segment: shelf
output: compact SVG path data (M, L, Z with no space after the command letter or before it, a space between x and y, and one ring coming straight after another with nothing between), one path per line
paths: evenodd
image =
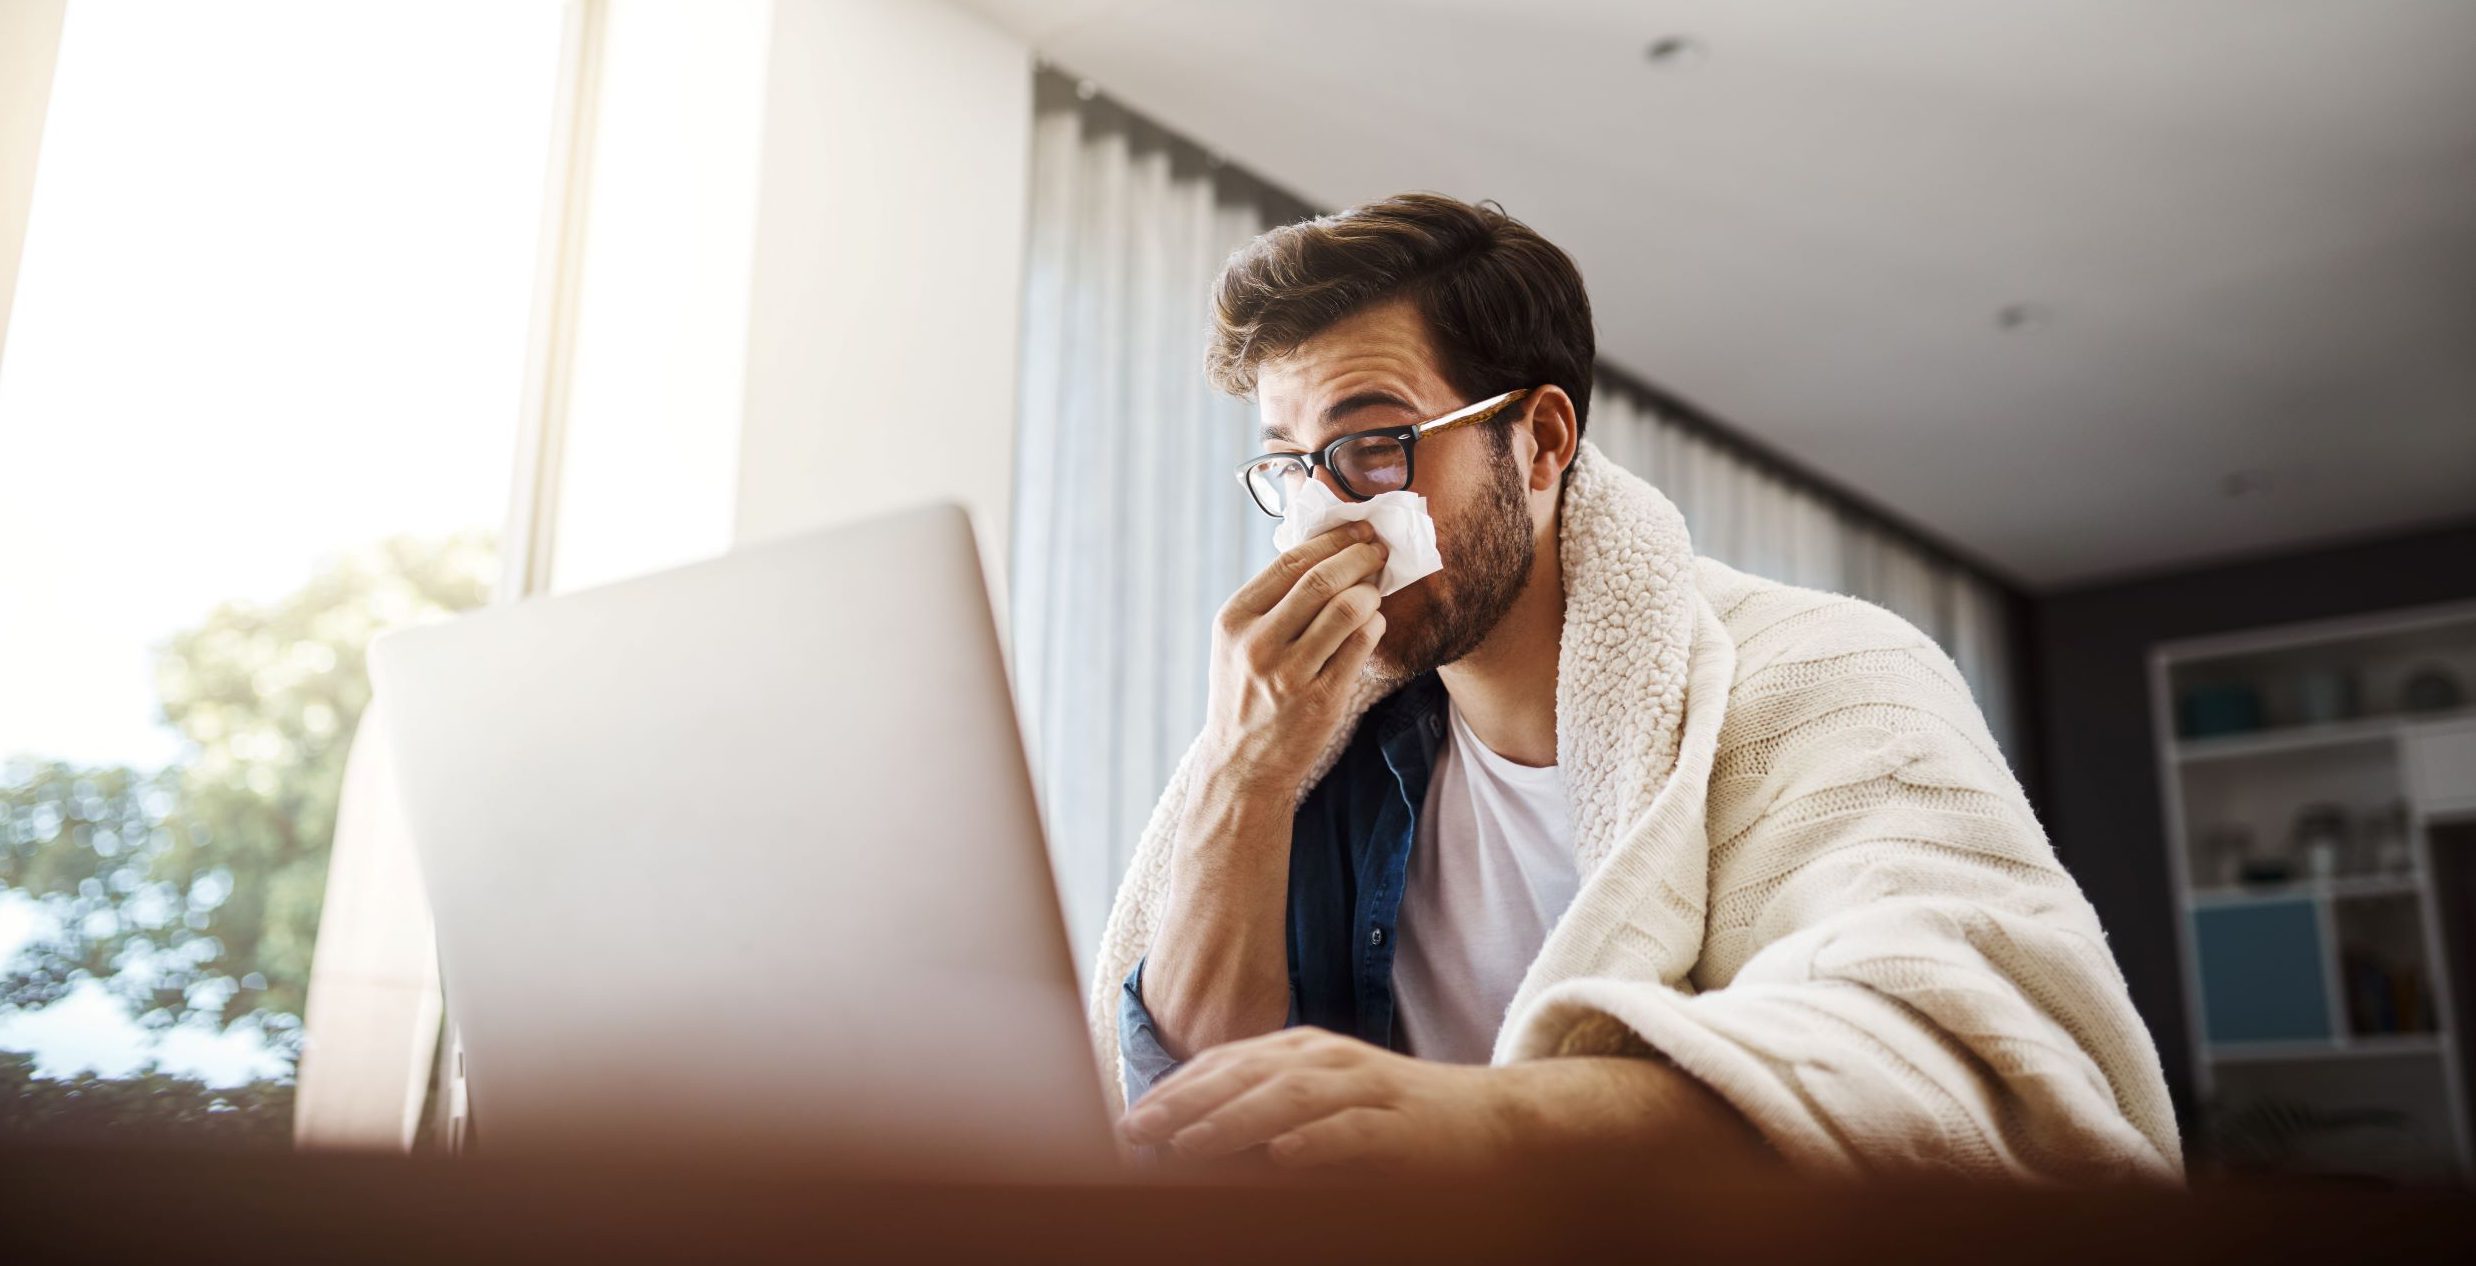
M2476 602L2433 605L2361 616L2353 616L2177 640L2158 647L2159 656L2183 663L2219 661L2339 645L2350 645L2429 636L2437 632L2447 636L2461 626L2476 625Z
M2441 712L2402 714L2303 726L2290 726L2204 738L2175 740L2172 758L2185 763L2222 760L2390 740L2407 731L2431 725L2443 725L2476 719L2476 708Z
M2443 1036L2428 1033L2365 1036L2339 1041L2260 1042L2210 1045L2205 1048L2205 1057L2216 1063L2227 1063L2403 1057L2441 1054L2449 1048Z
M2469 1042L2454 1032L2476 972L2450 927L2476 872L2476 847L2444 849L2457 821L2476 816L2476 698L2436 711L2401 711L2416 677L2434 666L2464 685L2476 682L2476 602L2260 630L2155 646L2149 656L2152 720L2199 1093L2227 1119L2306 1112L2384 1116L2397 1125L2390 1136L2343 1131L2320 1152L2255 1158L2270 1168L2371 1175L2397 1181L2461 1180L2476 1169ZM2296 867L2284 882L2197 884L2236 876L2235 857L2260 865L2283 857ZM2343 861L2385 869L2312 874L2305 843L2334 840ZM2188 737L2179 727L2186 721L2254 724L2249 730Z
M2414 894L2420 891L2420 881L2414 874L2400 875L2345 876L2324 880L2302 880L2271 884L2221 886L2196 888L2189 893L2190 906L2199 908L2301 899L2336 899Z

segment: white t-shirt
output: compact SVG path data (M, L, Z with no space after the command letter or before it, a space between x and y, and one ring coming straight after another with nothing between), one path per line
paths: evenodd
M1439 748L1407 867L1394 972L1396 1019L1409 1050L1420 1057L1447 1062L1486 1064L1507 1008L1526 970L1578 890L1569 804L1559 768L1521 766L1497 754L1476 737L1457 708L1448 703L1449 722Z

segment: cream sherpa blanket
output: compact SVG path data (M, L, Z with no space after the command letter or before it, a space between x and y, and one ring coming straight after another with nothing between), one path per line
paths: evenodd
M1556 704L1558 758L1570 790L1582 887L1524 978L1495 1044L1495 1063L1574 1054L1659 1052L1726 1098L1786 1157L1809 1168L1853 1174L1911 1167L2071 1180L2179 1176L2180 1150L2158 1059L2087 901L2060 866L1953 663L1926 636L1895 615L1860 601L1766 582L1694 556L1681 516L1660 492L1583 442L1564 501L1559 535L1566 596ZM1119 1067L1116 993L1156 929L1195 750L1190 748L1150 818L1106 928L1092 983L1091 1035L1106 1066ZM1298 795L1329 770L1375 692L1363 689L1352 717Z

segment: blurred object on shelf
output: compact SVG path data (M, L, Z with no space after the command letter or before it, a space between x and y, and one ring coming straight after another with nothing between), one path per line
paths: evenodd
M2411 875L2415 868L2409 833L2409 807L2404 799L2396 799L2366 811L2359 820L2351 869L2360 874L2402 876Z
M2211 878L2218 886L2233 886L2243 882L2245 870L2253 849L2253 834L2249 827L2232 822L2212 827L2205 838L2205 846Z
M2300 724L2330 724L2352 719L2359 714L2359 691L2356 673L2344 668L2308 669L2297 674L2292 683L2296 710L2296 722Z
M2419 666L2406 680L2401 690L2400 709L2413 715L2452 711L2466 705L2466 692L2460 680L2444 666L2437 663Z
M2412 892L2361 896L2339 902L2333 914L2340 950L2340 968L2350 1031L2359 1036L2435 1033L2441 1025L2433 1003L2428 942L2421 905Z
M2378 951L2361 945L2351 945L2341 951L2351 1031L2358 1036L2421 1034L2433 1032L2433 1012L2421 965L2393 960Z
M2262 707L2259 691L2248 685L2195 686L2183 693L2179 710L2179 722L2182 738L2200 738L2245 733L2262 728Z
M2300 867L2303 873L2316 878L2329 878L2337 873L2339 860L2350 845L2349 815L2344 807L2333 803L2321 802L2308 805L2297 812L2290 839L2288 864L2291 872Z
M2341 845L2335 838L2316 838L2305 845L2303 856L2305 873L2311 878L2323 880L2334 878L2340 873Z

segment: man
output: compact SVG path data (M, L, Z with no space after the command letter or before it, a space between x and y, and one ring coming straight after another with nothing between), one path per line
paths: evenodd
M2178 1176L2181 1156L2158 1062L2087 902L2061 869L1951 661L1911 625L1867 603L1763 581L1695 556L1675 508L1585 441L1595 344L1585 287L1568 256L1496 207L1412 194L1271 231L1234 256L1219 279L1209 372L1219 389L1257 400L1265 453L1242 474L1249 495L1275 515L1308 477L1353 500L1404 486L1426 496L1444 570L1378 599L1384 546L1355 524L1293 547L1228 599L1215 630L1207 722L1160 799L1111 914L1095 981L1094 1040L1121 1069L1129 1141L1195 1157L1261 1150L1277 1163L1471 1166L1569 1155L1770 1159L1843 1174L1915 1168L2080 1180Z

